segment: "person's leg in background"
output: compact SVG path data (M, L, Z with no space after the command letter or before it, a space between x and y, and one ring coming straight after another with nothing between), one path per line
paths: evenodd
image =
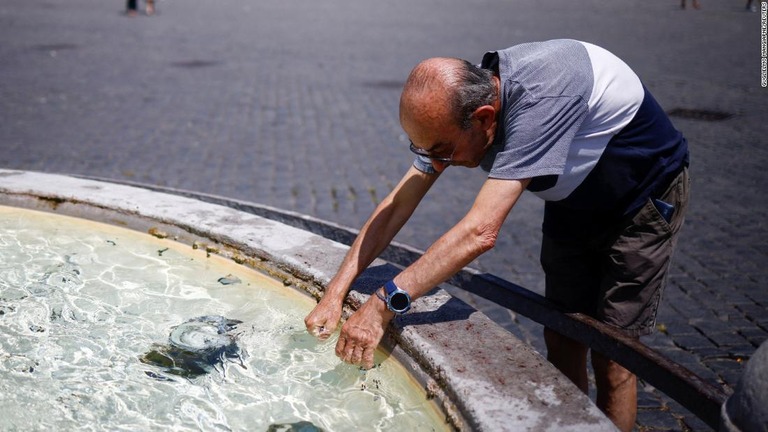
M137 0L127 0L126 10L126 14L129 16L136 16L137 14Z

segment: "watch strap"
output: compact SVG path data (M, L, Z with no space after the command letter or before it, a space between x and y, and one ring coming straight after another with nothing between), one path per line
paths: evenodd
M396 292L401 290L395 283L393 279L388 281L384 284L384 288L387 296L388 296Z

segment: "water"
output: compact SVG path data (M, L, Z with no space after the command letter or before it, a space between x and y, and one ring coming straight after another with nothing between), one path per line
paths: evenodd
M334 354L335 339L320 343L304 331L303 318L315 304L311 299L255 271L182 244L115 227L67 217L0 206L0 430L283 430L274 425L310 425L327 431L380 430L430 431L447 429L441 415L397 362L378 351L376 369L365 372L339 361ZM160 366L143 363L140 359L158 345L167 344L174 328L194 318L207 315L242 321L232 332L238 348L237 356L224 356L207 373L187 377L168 373Z

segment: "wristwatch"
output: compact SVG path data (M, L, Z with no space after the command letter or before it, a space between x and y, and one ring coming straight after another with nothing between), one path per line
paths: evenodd
M405 314L411 307L411 299L409 294L405 291L401 289L395 284L392 279L383 285L387 296L385 297L376 289L376 296L386 303L388 309L396 314Z

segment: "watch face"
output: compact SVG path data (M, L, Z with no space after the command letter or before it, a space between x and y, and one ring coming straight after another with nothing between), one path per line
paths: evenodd
M390 305L394 311L404 311L408 309L410 305L410 301L409 300L408 295L402 292L395 292L390 298Z

